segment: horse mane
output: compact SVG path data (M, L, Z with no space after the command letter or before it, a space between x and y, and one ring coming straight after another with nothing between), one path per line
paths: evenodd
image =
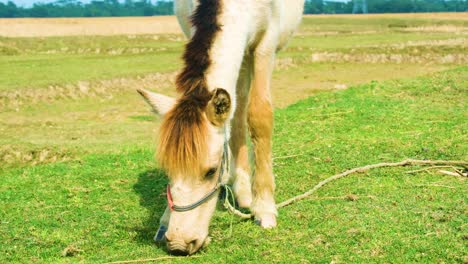
M191 22L196 30L191 39L186 46L183 58L185 64L181 73L177 76L176 85L176 89L181 95L173 109L167 113L162 123L159 136L158 153L158 159L160 164L169 174L198 175L199 163L200 157L206 157L207 151L207 137L208 129L204 115L205 108L211 96L206 83L205 75L208 68L211 64L211 59L209 55L209 51L215 38L216 34L222 28L219 24L218 17L221 8L221 4L219 0L200 0L199 4L196 9L191 18Z

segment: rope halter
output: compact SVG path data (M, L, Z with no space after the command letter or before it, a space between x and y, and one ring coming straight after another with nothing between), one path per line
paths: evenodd
M166 193L167 197L168 205L171 211L180 212L184 212L192 210L198 207L213 198L219 189L225 186L222 182L223 175L228 172L229 166L229 154L228 141L226 136L225 139L223 149L223 153L220 166L218 172L218 181L215 187L207 194L203 197L197 201L191 204L182 206L175 205L172 197L170 184L167 185L167 191Z

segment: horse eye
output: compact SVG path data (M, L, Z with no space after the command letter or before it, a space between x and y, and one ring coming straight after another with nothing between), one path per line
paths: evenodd
M211 177L216 173L217 169L215 168L210 168L206 174L205 173L205 177L209 178L210 177Z

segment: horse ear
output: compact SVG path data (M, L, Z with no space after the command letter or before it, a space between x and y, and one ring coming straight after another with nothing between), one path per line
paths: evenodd
M175 103L175 99L171 97L156 93L148 91L144 89L137 89L137 91L150 106L155 113L162 116L166 114L169 110L171 110Z
M206 112L207 117L210 122L219 127L221 127L229 116L231 108L231 99L229 93L225 90L221 88L216 88L212 93L212 97L207 105Z

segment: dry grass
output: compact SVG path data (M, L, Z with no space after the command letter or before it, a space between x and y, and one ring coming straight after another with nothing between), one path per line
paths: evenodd
M0 36L11 37L37 37L60 36L95 35L115 35L138 34L168 34L181 33L180 29L175 16L158 16L156 17L135 17L101 18L29 18L7 19L0 19Z
M420 56L377 54L360 54L352 55L341 53L324 53L312 53L308 58L296 59L290 57L280 58L276 61L276 68L272 91L275 107L283 108L292 103L305 98L321 90L339 90L344 89L350 85L355 85L369 81L369 75L375 80L383 80L399 78L405 78L416 75L443 70L446 66L434 64L458 63L459 64L468 63L468 56L461 54L441 56L443 55ZM42 88L24 88L11 91L0 91L0 110L17 112L26 107L38 104L49 103L54 103L61 100L78 100L86 98L97 98L107 101L122 93L127 95L136 94L134 89L141 88L148 89L172 96L176 96L175 87L176 71L165 73L154 73L127 78L123 77L93 81L82 81L61 85L52 85ZM317 68L303 67L309 64L318 62L323 64ZM361 65L358 69L351 65L343 63L357 63ZM399 66L410 61L414 65ZM432 64L420 67L417 63ZM293 78L295 82L295 86L290 85ZM378 63L387 63L384 68ZM335 66L331 63L340 63Z
M148 21L173 23L177 32L177 23L174 17L137 18L46 19L26 19L0 20L0 34L4 32L1 28L6 22L28 29L20 34L59 34L43 28L44 24L65 28L69 34L83 34L78 31L95 24L92 29L104 35L125 34L120 36L85 37L73 36L69 37L5 38L0 41L7 48L18 49L17 53L3 55L5 62L0 70L0 78L6 86L0 88L0 167L49 163L65 160L75 160L85 153L117 152L125 146L146 146L155 121L135 91L136 88L144 88L170 95L175 95L173 81L184 42L181 34L137 35L145 27L137 27L138 23L156 32L157 28L150 25ZM279 54L273 79L272 95L275 108L282 108L323 90L343 90L354 85L376 81L414 77L447 69L468 62L465 26L457 21L433 26L430 21L421 22L380 19L345 22L334 17L330 19L304 19L303 33L308 33L303 37L299 36L292 40L288 48ZM118 22L110 28L104 25L113 21ZM86 73L95 71L100 74L94 76ZM389 27L390 24L404 25L401 27ZM416 30L400 34L407 29ZM147 69L139 65L150 65ZM78 71L75 66L86 70ZM42 74L36 75L38 68Z
M414 32L447 32L466 35L467 33L468 35L467 28L467 27L458 26L450 25L436 25L432 26L428 26L414 27L404 28L403 31Z
M313 53L310 58L310 62L314 63L319 62L336 62L341 63L341 62L364 63L394 63L398 64L407 63L417 63L422 64L427 63L450 64L459 64L463 65L468 63L468 55L462 53L456 54L438 55L431 54L427 55L425 54L418 56L403 54L387 54L383 53L377 54L364 54L352 55L344 53L334 52L322 52L318 53Z
M75 84L57 85L52 85L46 88L31 88L19 89L12 91L6 91L0 92L0 109L6 110L7 109L19 111L24 106L30 106L37 103L51 103L63 99L79 99L87 97L95 97L107 99L111 99L115 94L124 91L133 90L137 88L155 89L163 92L167 94L174 95L174 80L177 72L172 72L168 73L154 73L132 78L116 78L91 82L89 81L79 81Z
M430 40L410 41L385 45L379 44L381 45L365 45L361 47L363 47L372 48L370 47L382 48L386 48L390 47L391 48L402 49L410 47L427 47L448 46L446 47L460 46L460 50L468 48L468 43L466 38L450 38L452 39L434 40Z
M57 150L49 147L49 148L34 149L32 150L22 149L16 146L10 145L4 145L0 147L0 165L5 166L19 164L35 165L40 164L50 163L62 161L66 161L72 159L68 156L72 154L63 151Z
M96 35L114 35L137 34L182 34L175 16L155 16L153 17L117 17L95 18L28 18L6 19L0 19L0 36L11 37L36 37L59 36ZM377 14L353 15L349 14L339 15L306 15L306 17L321 18L355 18L359 19L380 18L426 18L460 20L468 20L468 12L460 12L458 13L421 13L399 14ZM450 31L458 29L448 28L437 28L437 30ZM421 29L424 31L430 30L428 29Z

